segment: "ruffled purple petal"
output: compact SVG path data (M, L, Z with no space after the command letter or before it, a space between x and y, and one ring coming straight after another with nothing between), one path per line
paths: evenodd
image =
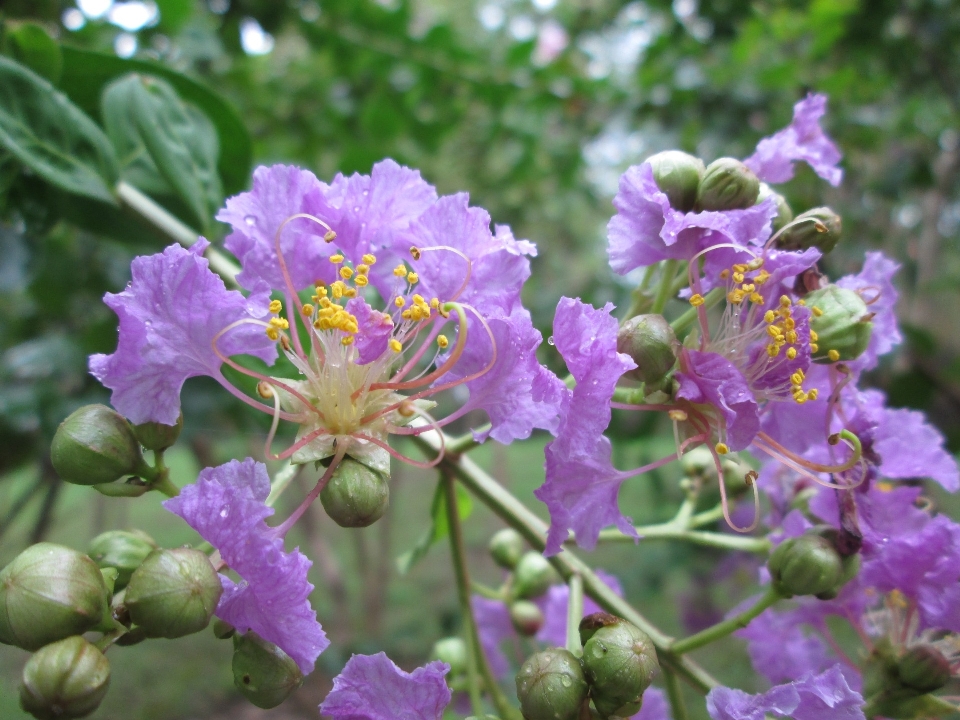
M408 673L397 667L384 652L373 655L353 655L333 682L333 688L320 706L320 712L337 720L439 720L451 699L451 693L444 679L450 668L446 663L435 661Z
M242 578L240 584L221 576L224 591L216 611L217 616L234 626L242 633L252 630L287 653L305 674L312 672L316 658L330 644L308 600L313 587L307 580L307 573L312 563L296 549L291 554L284 551L283 542L264 522L275 511L264 504L271 487L265 466L249 458L241 462L234 460L215 468L207 468L200 472L197 482L182 489L180 495L164 502L164 508L181 517L205 539L218 549L225 563Z
M873 369L877 365L879 356L885 354L902 341L896 316L894 310L898 295L891 279L901 266L879 252L867 252L861 272L857 275L847 276L839 279L836 283L839 287L860 292L864 300L869 302L868 310L876 315L872 318L873 328L868 347L861 356L846 364L856 371Z
M822 672L837 661L820 637L803 632L801 619L794 611L778 612L769 609L751 621L747 627L734 633L748 642L747 649L754 669L765 677L773 684L788 682L799 675Z
M795 104L793 119L790 125L772 136L761 140L758 144L754 154L743 162L762 180L771 183L781 183L790 180L794 174L793 161L800 160L806 161L818 175L834 186L839 186L844 172L837 166L842 157L839 150L823 131L819 122L826 111L827 97L821 94L812 94Z
M380 357L387 351L389 341L395 328L392 318L387 314L373 309L363 298L356 297L349 300L345 307L346 311L355 316L360 330L355 336L355 344L358 354L358 364L366 365Z
M944 438L937 429L926 423L926 418L921 412L904 409L885 409L879 420L873 439L873 451L882 458L878 470L884 477L896 479L932 478L949 492L960 490L960 471L954 458L944 447Z
M538 602L544 616L544 624L535 636L538 641L552 647L566 647L566 629L569 598L569 586L565 584L558 584L550 587L547 592ZM615 576L598 569L595 574L614 591L618 596L623 597L622 585ZM583 609L582 618L602 610L590 597L584 596L583 601Z
M222 279L209 270L207 260L200 255L209 244L202 240L188 250L178 245L169 246L163 253L135 258L131 266L132 280L122 293L105 295L104 301L119 316L119 337L117 349L112 355L94 354L89 361L90 372L104 385L113 391L111 401L115 408L134 423L153 421L173 425L180 413L179 393L186 379L202 375L220 377L221 362L210 345L214 337L230 324L244 319L263 317L267 312L268 297L264 291L247 298L237 291L227 290ZM218 347L224 355L249 354L271 364L277 357L276 345L266 337L262 326L241 323L218 340Z
M729 449L735 451L745 449L751 442L760 428L758 404L740 370L728 360L717 353L685 350L681 357L682 372L675 373L680 385L676 396L697 404L709 404L715 407L725 420Z

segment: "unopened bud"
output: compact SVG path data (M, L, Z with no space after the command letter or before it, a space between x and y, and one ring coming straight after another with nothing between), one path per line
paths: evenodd
M591 696L598 712L603 716L616 715L628 716L638 712L644 690L648 687L659 670L659 665L654 647L646 633L627 621L617 618L616 622L604 624L591 635L583 647L583 665L585 676L591 687Z
M104 655L92 644L80 636L73 636L45 646L30 658L24 667L20 695L21 707L39 720L56 720L85 717L96 710L107 692L110 676L110 666Z
M621 618L612 614L604 612L596 612L583 617L579 624L578 628L581 645L585 645L588 640L600 629L607 626L615 625L621 621Z
M517 694L524 720L576 720L580 714L581 707L587 696L588 688L580 662L571 652L560 648L552 648L534 654L523 663L516 677Z
M133 426L133 431L137 439L145 448L155 451L162 451L167 449L175 443L183 429L183 416L181 412L175 425L167 425L155 422L149 422Z
M789 250L805 250L812 247L816 247L824 254L828 253L835 248L841 237L842 224L841 217L827 206L809 210L796 217L777 238L776 244L779 248Z
M157 546L150 536L140 531L108 531L94 538L89 547L88 554L101 568L115 568L118 574L114 589L118 591L127 585L132 574L143 561Z
M617 351L626 354L637 364L637 368L625 374L629 377L649 385L658 384L675 365L680 345L672 328L661 314L647 314L633 317L623 324L617 333Z
M517 598L527 599L539 596L546 592L550 585L556 582L559 578L556 572L550 564L541 554L534 552L527 552L522 556L515 569L513 584L513 591Z
M240 636L234 636L234 652L232 666L235 686L247 700L259 708L270 709L283 703L303 682L303 675L295 661L275 645L263 639L252 631Z
M497 532L491 539L488 547L491 555L496 564L507 570L511 570L515 568L523 553L525 545L523 538L517 531L511 528L504 528Z
M337 468L329 481L320 494L320 500L327 514L341 527L358 528L369 526L381 518L386 511L389 504L389 489L388 478L383 474L349 457L345 457Z
M758 197L760 181L748 167L738 160L731 158L719 158L706 167L697 192L697 206L703 210L719 211L737 209L745 209L754 205Z
M922 694L933 692L945 686L951 678L951 667L949 662L940 651L930 644L920 644L909 648L897 661L896 668L900 682L905 686Z
M659 189L667 195L672 208L685 212L691 211L694 207L700 182L705 170L703 161L682 151L672 150L658 153L646 159L651 165L655 181Z
M767 563L775 589L784 596L828 594L835 591L841 583L843 572L843 564L838 552L828 540L815 534L807 534L786 540L775 549Z
M139 444L126 419L108 407L101 405L88 405L77 410L65 419L58 428L51 445L51 461L59 476L67 482L83 485L93 485L113 482L125 475L134 473L143 462Z
M537 605L527 600L518 600L511 604L509 610L510 617L514 627L520 635L527 636L533 636L540 630L544 622L544 615Z
M107 589L99 568L88 556L63 546L45 542L27 548L0 572L0 643L11 644L27 650L36 650L49 643L86 632L97 626L107 613Z
M814 361L828 363L853 360L860 356L868 347L873 327L872 319L873 315L857 292L834 285L830 285L810 293L804 298L806 306L811 308L810 328L816 335L817 350L812 355Z
M777 232L793 220L794 214L792 210L784 197L770 188L766 183L761 182L757 199L755 204L760 204L770 197L773 197L777 208L777 216L772 219L772 228L773 232Z
M459 637L448 637L440 640L434 644L431 656L436 659L446 663L450 666L450 677L454 678L466 674L468 670L468 659L466 643Z
M222 588L218 575L204 553L190 548L154 550L133 573L125 592L125 603L132 622L141 627L152 637L175 638L198 632L207 626L221 596Z

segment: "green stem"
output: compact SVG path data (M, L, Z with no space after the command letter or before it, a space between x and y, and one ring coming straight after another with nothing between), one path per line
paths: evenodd
M680 529L672 523L666 523L662 525L638 526L636 530L641 540L655 539L684 541L699 545L718 548L758 553L765 553L769 552L771 545L768 539L704 531L686 530ZM615 529L608 529L600 532L599 541L604 542L634 542L635 538Z
M762 597L750 608L737 616L723 621L687 638L677 641L672 645L671 650L678 655L691 651L713 642L747 626L749 622L784 597L771 586Z
M669 324L678 336L696 322L698 315L698 307L691 307ZM708 292L704 299L703 307L709 309L718 304L725 296L725 292L723 288L715 288Z
M444 473L446 509L451 547L451 554L461 607L464 618L465 633L468 647L468 657L473 659L470 665L470 692L473 711L477 716L483 716L483 708L477 684L477 669L482 677L499 715L505 720L514 720L520 717L518 711L512 707L494 677L480 643L480 638L470 602L470 593L471 585L467 567L465 547L456 496L454 476L448 473Z
M504 591L495 589L476 581L472 581L471 586L473 592L485 598L497 600L505 602L507 595Z
M579 658L582 654L582 647L579 632L579 627L583 614L584 601L583 596L583 581L579 574L574 574L569 577L568 585L569 591L568 598L566 638L566 649Z
M645 386L631 388L621 387L615 388L612 401L620 403L638 405L643 404L646 399Z
M666 304L671 297L671 289L680 261L676 260L665 260L662 266L662 274L660 280L660 284L651 309L651 313L656 314L661 314Z
M671 712L673 720L688 720L688 716L687 709L682 696L682 692L677 675L669 669L663 668L664 683L667 697L671 707Z
M458 437L453 438L446 440L446 453L454 455L470 451L481 444L475 438L475 434L480 434L489 430L491 426L488 422L474 431L468 432Z
M95 647L102 652L106 652L117 640L128 632L127 627L120 626L118 628L106 633L98 640L94 643Z

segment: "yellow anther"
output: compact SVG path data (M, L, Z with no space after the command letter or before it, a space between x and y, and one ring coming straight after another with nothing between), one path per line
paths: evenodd
M807 394L802 394L794 395L794 399L797 404L803 404L809 399Z
M744 297L744 293L740 289L736 289L728 293L727 297L729 302L733 304L738 304L742 303Z
M827 354L829 359L834 362L838 361L840 359L840 355L838 351L834 349L830 349Z
M738 263L733 265L732 268L735 273L744 273L747 269L747 265Z
M346 336L341 339L341 344L345 346L347 346L351 345L354 341L354 337L352 336Z
M767 333L773 338L777 338L781 335L781 331L779 327L775 325L768 325L766 329Z
M795 330L786 330L785 337L786 341L790 344L795 344L798 338L797 334Z
M279 313L282 309L282 304L280 300L274 300L270 301L269 307L269 311L274 314Z
M355 284L359 287L363 287L367 286L369 282L368 278L364 275L358 275L354 280Z
M407 274L407 270L404 264L399 264L393 269L393 274L398 277L402 277Z
M689 418L685 411L677 409L668 411L668 415L671 420L679 422L685 421Z
M389 348L394 352L397 353L401 352L402 348L402 344L397 339L393 338L388 343Z
M744 272L736 272L733 274L733 278L734 282L738 283L742 283L744 281L745 277L743 273Z
M800 371L797 371L790 376L791 383L798 386L802 384L804 378Z
M301 309L302 314L307 317L312 316L314 310L314 306L310 304L304 304Z
M394 301L394 305L398 308L400 308L404 307L405 303L405 299L403 297L397 296Z
M331 286L331 293L334 299L338 300L343 296L345 288L341 282L338 281Z
M368 265L372 265L376 263L376 257L372 254L367 253L362 256L362 262Z
M764 299L760 293L752 292L749 298L752 303L760 305L764 304Z
M369 271L369 265L362 263L356 266L356 272L360 275L366 275Z
M329 230L324 234L323 238L325 242L329 243L336 239L337 235L335 231Z
M279 333L276 328L271 326L271 327L266 328L266 335L270 340L275 341L279 338Z
M816 400L818 396L818 389L814 388L807 393L809 399L814 400Z
M275 317L270 319L269 324L274 327L281 329L289 329L289 322L285 318Z
M715 445L715 449L718 454L723 455L729 453L729 448L725 443L719 442Z
M349 298L356 297L357 293L356 288L351 288L349 287L344 289L344 296Z
M691 305L695 307L699 307L703 305L705 301L704 297L698 293L691 296L689 301Z
M328 289L325 287L318 287L316 293L317 297L324 298L328 295Z
M433 309L438 309L439 307L439 302L438 298L435 297L430 299L429 306Z
M426 303L424 297L419 294L414 294L412 297L413 302L417 305L425 305Z
M756 289L755 284L749 283L744 283L741 288L745 293L753 293Z
M768 324L772 324L776 318L776 314L771 310L767 310L764 315L764 321Z
M414 260L419 260L421 256L421 250L413 245L410 249L410 253Z
M344 259L344 255L338 253L330 256L329 261L335 264L343 263Z
M406 309L401 312L401 318L405 320L410 320L411 316L412 309Z
M780 346L775 344L771 344L767 346L767 353L769 357L773 358L779 355L780 350Z
M437 338L437 343L440 348L443 349L447 348L449 344L448 338L444 335L439 335Z
M759 285L763 284L770 278L770 273L765 270L761 270L753 279L753 282Z
M719 275L720 279L725 279L729 278L730 274L730 270L729 269L725 269L721 271Z
M784 308L791 307L792 303L791 299L785 295L780 296L780 305Z
M795 320L791 317L788 316L784 321L784 327L789 330L795 329Z
M806 305L806 301L805 300L801 298L802 299L798 299L797 304L801 306L805 306Z
M812 306L812 312L814 316L819 317L823 315L823 310L816 306Z
M817 343L810 342L810 349L812 353L817 353L819 349L819 347Z
M792 360L796 358L797 354L797 350L795 348L791 347L786 351L786 355L788 359Z
M347 280L354 276L354 272L352 268L346 267L342 267L339 271L339 275L345 280Z
M413 272L409 272L406 276L407 282L411 284L416 284L419 280L417 273Z
M274 391L272 387L266 381L261 381L257 386L257 392L262 398L266 399L270 399L274 397Z

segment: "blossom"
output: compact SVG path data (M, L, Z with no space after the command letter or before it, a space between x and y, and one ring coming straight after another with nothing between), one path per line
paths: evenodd
M743 375L732 362L718 354L712 352L684 351L684 371L677 374L680 385L676 397L698 404L709 404L716 408L724 419L726 436L731 450L741 450L748 446L759 429L759 414L757 401L751 392Z
M440 720L452 696L444 678L451 668L446 663L435 661L408 673L397 667L384 652L373 655L353 655L333 682L333 688L320 706L320 712L337 720Z
M877 365L878 357L887 353L902 341L894 309L898 295L891 278L901 266L879 252L867 252L860 274L850 275L838 279L836 283L839 287L856 291L862 295L873 315L871 320L873 327L868 347L860 357L846 364L855 370L870 370Z
M752 620L746 628L738 631L734 634L748 641L748 651L753 667L773 684L787 682L801 675L819 673L836 663L836 659L820 637L804 632L801 619L796 612L779 612L769 609Z
M307 572L312 563L296 549L291 553L284 552L283 541L264 521L275 512L265 502L271 488L265 465L248 458L242 462L234 460L215 468L205 468L199 475L196 483L183 488L180 495L164 502L166 509L180 516L206 540L217 548L223 561L242 578L238 584L222 574L223 593L215 613L242 633L251 630L279 647L295 660L305 675L313 670L315 660L329 643L309 603L309 594L314 588L307 580Z

